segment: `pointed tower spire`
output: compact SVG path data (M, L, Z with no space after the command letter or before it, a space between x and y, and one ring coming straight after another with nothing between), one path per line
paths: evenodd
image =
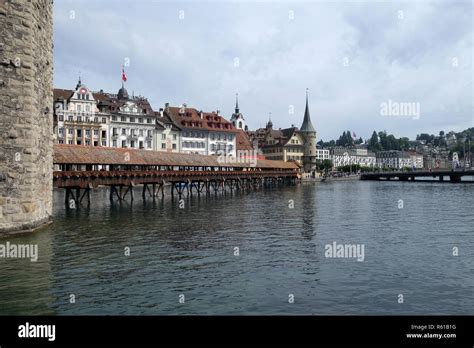
M238 93L236 93L236 103L235 110L235 114L239 114L239 110L238 99Z
M306 88L306 102L304 118L302 125L300 129L301 132L315 132L315 130L312 124L309 111L308 100L308 94L309 90L310 89Z
M77 89L82 85L81 78L81 73L79 70L78 82L76 86L76 90Z
M269 121L267 123L266 127L267 129L271 129L273 126L271 119L271 112L269 112Z

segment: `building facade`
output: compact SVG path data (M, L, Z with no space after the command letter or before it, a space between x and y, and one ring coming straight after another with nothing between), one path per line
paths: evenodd
M372 152L362 148L354 148L336 147L330 150L330 156L333 163L333 167L336 168L351 165L359 165L363 167L367 167L374 168L376 165L376 155Z
M218 112L207 112L199 111L194 108L190 108L185 104L178 107L173 107L166 104L164 112L170 119L181 131L179 139L181 152L205 155L222 155L236 158L236 138L238 131L230 122L226 120Z
M378 168L382 168L401 169L407 167L412 168L413 164L412 165L412 160L409 153L402 151L397 151L381 151L377 153L376 158Z
M80 145L101 146L108 146L108 130L109 114L100 114L94 94L79 80L74 90L55 89L53 94L54 96L54 125L55 141L60 144Z

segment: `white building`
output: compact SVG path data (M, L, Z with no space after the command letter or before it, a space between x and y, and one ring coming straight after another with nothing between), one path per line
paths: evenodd
M158 113L155 113L156 117L156 128L155 133L154 144L153 148L158 151L175 152L181 152L181 143L180 139L181 133L181 129L175 125L169 117L165 114L163 109L160 109Z
M422 154L414 153L410 153L410 158L412 167L414 167L417 169L422 169L424 164L423 156Z
M167 103L164 112L172 120L175 125L181 129L181 133L179 138L181 152L208 155L225 155L231 157L236 157L236 136L238 131L230 122L226 120L218 112L207 112L199 111L194 108L188 108L185 103L179 107L170 107Z
M405 167L413 168L412 160L409 153L402 151L382 151L377 153L377 168L384 168L401 169Z
M330 160L330 151L327 149L317 149L316 152L316 160L319 162L321 162L325 160Z
M371 152L366 149L360 148L350 148L336 147L330 150L330 158L333 162L333 166L336 168L349 165L358 165L366 167L372 167L372 168L376 166L376 158L375 154Z
M110 114L109 133L109 146L121 148L129 148L153 150L156 124L156 116L147 100L142 97L129 97L126 89L122 86L117 95L100 93L98 107L101 112Z
M59 144L83 145L94 146L108 146L108 115L102 115L97 107L96 98L96 94L91 91L79 80L74 90L54 89L54 124L55 142Z

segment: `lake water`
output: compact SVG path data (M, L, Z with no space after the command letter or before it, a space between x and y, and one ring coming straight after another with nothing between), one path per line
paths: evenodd
M169 314L265 314L474 314L474 184L351 181L347 182L313 183L241 193L186 198L182 209L177 199L142 200L138 187L134 202L110 203L107 189L94 190L90 207L66 210L62 191L55 191L54 223L38 233L0 239L0 243L39 244L39 258L36 263L26 259L0 259L0 315L21 314L132 314L154 315ZM360 262L355 258L327 258L325 246L334 244L358 244L364 247L364 260ZM458 248L458 256L453 255L454 247ZM130 256L125 255L126 248L130 248ZM180 303L180 295L184 295L184 303ZM76 303L70 303L72 293Z

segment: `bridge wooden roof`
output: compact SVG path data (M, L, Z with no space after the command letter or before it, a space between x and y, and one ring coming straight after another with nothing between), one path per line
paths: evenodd
M217 156L211 156L194 154L174 153L169 152L119 148L74 145L54 144L54 156L53 160L54 164L123 165L152 165L175 166L220 167L253 167L249 160L244 163L223 163L219 161ZM297 169L300 167L296 163L270 160L264 160L258 159L256 168L281 169Z

